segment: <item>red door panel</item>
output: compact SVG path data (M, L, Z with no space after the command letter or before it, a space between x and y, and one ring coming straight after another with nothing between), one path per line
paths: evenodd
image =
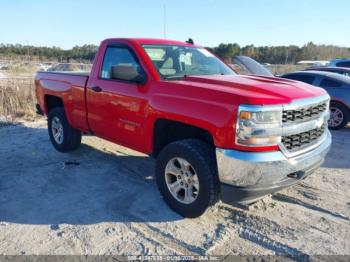
M144 141L145 123L147 104L147 94L145 91L146 87L135 83L128 83L120 81L106 80L96 80L90 82L87 88L87 97L88 121L91 129L96 135L117 143L127 146L140 151L144 151L146 146ZM102 90L99 92L95 92L90 88L98 85Z

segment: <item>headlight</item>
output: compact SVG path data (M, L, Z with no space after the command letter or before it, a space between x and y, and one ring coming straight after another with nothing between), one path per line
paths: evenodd
M267 146L276 145L281 142L282 126L282 106L256 106L242 105L239 107L238 116L236 134L236 143L246 146Z

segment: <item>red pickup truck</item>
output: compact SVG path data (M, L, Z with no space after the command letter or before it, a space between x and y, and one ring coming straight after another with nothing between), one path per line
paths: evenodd
M90 74L76 73L38 72L35 79L38 112L47 115L49 136L54 147L61 152L68 152L79 148L82 134L91 134L147 154L156 158L156 180L160 193L171 208L185 217L197 217L219 200L249 204L264 196L296 183L311 173L322 164L331 144L331 135L327 128L327 121L329 117L329 95L322 89L296 81L272 77L238 75L221 61L203 47L189 43L152 39L107 39L101 43Z

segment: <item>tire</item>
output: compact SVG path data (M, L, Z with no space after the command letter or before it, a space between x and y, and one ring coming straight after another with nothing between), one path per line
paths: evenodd
M71 127L66 117L65 113L64 108L60 107L55 107L49 111L48 118L48 131L50 138L51 142L56 150L60 152L68 152L72 151L76 149L80 146L81 142L81 132ZM58 133L64 133L59 140L59 136L54 136Z
M219 198L220 192L220 185L217 173L217 168L215 154L215 150L206 143L200 140L194 139L186 139L169 144L159 153L156 163L156 180L158 188L165 201L171 209L184 217L194 218L200 216L210 207L215 205ZM171 192L170 187L181 181L186 181L176 196ZM178 163L180 160L188 164L185 174L182 179L178 178L174 179L174 174L171 173L176 173L175 177L182 176L179 173L182 165ZM168 173L168 164L172 167L176 167L176 171ZM193 201L185 204L186 198L185 199L186 192L191 192L187 200ZM190 178L188 185L186 178ZM169 182L169 177L174 180ZM189 188L192 190L186 191Z
M330 105L330 111L331 115L329 121L328 120L328 125L329 129L334 130L338 130L346 126L350 120L350 116L348 108L346 108L343 104L336 102L331 102Z

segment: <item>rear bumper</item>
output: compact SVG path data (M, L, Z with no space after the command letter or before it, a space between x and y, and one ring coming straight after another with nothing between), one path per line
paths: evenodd
M275 192L296 183L310 174L324 162L325 157L329 150L331 145L331 134L327 129L327 134L325 140L317 148L294 157L288 158L280 151L260 153L261 152L244 152L233 150L217 149L216 154L219 177L221 184L221 197L224 202L236 202L246 204L253 202L267 194Z

